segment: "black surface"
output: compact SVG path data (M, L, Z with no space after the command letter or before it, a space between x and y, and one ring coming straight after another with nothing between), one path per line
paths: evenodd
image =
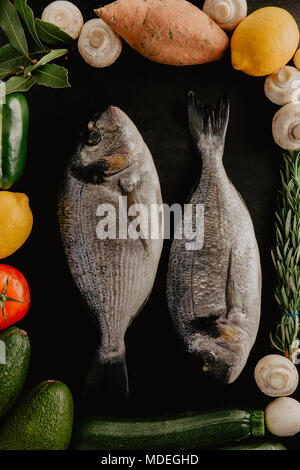
M101 111L106 104L114 104L124 110L134 121L152 152L160 177L164 201L169 204L184 201L201 168L188 131L186 101L187 90L197 89L205 101L214 102L224 91L230 96L231 112L224 162L229 176L246 201L253 219L260 250L263 274L262 316L258 337L246 367L236 382L228 387L207 382L201 375L197 365L190 363L172 329L165 299L165 278L170 243L166 242L153 294L143 311L128 331L126 339L131 398L124 413L132 415L148 415L221 406L238 406L263 409L270 400L259 391L253 379L253 369L259 358L270 352L269 331L279 319L279 312L273 298L274 274L269 251L274 240L274 210L276 206L276 192L279 186L279 167L282 152L273 142L271 131L272 117L278 108L267 100L264 94L262 78L249 77L234 70L231 65L229 54L220 62L200 66L180 68L164 66L147 61L125 44L119 60L110 68L101 70L90 68L77 53L70 57L68 63L72 88L57 90L36 86L27 94L30 107L30 135L27 167L23 178L12 190L28 193L34 217L34 229L28 241L18 252L4 261L22 271L27 278L31 288L32 302L29 314L19 325L28 331L32 346L32 360L26 388L44 379L59 379L68 384L74 396L77 421L84 413L81 397L82 386L95 348L96 333L83 308L66 264L60 238L56 216L56 198L58 186L79 131L95 112ZM278 5L289 9L300 20L299 0L266 2L248 1L251 11L265 5ZM87 20L94 17L92 9L98 6L95 0L74 0ZM38 16L49 2L32 0L28 2ZM299 436L292 439L280 439L291 448L298 448ZM299 388L293 396L300 399ZM204 2L192 1L200 7Z

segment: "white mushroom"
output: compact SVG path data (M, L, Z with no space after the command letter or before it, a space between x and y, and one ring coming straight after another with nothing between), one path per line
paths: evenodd
M262 392L269 396L276 397L291 395L297 387L299 379L298 371L294 364L287 358L283 356L274 354L263 357L258 363L255 368L254 375L255 381Z
M298 102L290 103L284 106L278 110L273 119L272 129L274 141L283 149L292 151L300 149L300 101Z
M282 106L283 105L300 100L300 71L294 67L290 66L284 66L276 72L266 78L264 87L266 96L274 103Z
M299 71L300 69L300 47L296 52L294 56L294 62L295 66Z
M78 45L79 52L87 63L95 67L99 67L100 68L109 66L116 61L120 54L122 49L122 43L119 36L101 19L93 19L85 23L83 27L79 38Z
M78 7L72 3L68 1L54 1L47 6L44 10L41 18L43 21L51 23L57 26L63 31L70 35L74 39L78 38L83 25L83 18L81 13Z
M205 0L203 7L203 11L219 25L223 30L227 31L231 31L235 29L242 20L246 18L247 14L247 0Z
M282 397L276 399L269 403L265 410L265 421L267 429L274 435L283 437L292 436L300 431L300 403L296 400L292 398L288 397Z

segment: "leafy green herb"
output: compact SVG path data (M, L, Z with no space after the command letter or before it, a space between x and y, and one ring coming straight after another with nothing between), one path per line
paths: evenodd
M30 65L31 63L27 58L9 44L1 47L0 50L0 79L2 80L9 75L13 74L22 73L26 67Z
M29 90L36 82L35 78L31 76L26 76L22 75L24 76L16 76L12 77L6 82L6 86L3 92L0 86L0 99L2 99L4 95L3 93L8 94L16 92L25 92Z
M7 39L8 43L0 48L0 80L6 79L6 94L18 91L28 91L35 83L55 88L69 87L68 74L67 70L63 67L48 63L70 53L70 49L74 48L75 42L69 35L62 31L56 26L34 18L34 14L31 8L27 4L27 0L15 0L14 4L8 0L0 0L0 28L1 38L4 36L2 43ZM1 87L0 94L0 100L3 95L3 87ZM32 39L27 43L26 35ZM61 46L56 49L52 49L51 46Z
M74 40L66 33L59 29L56 25L49 23L43 21L39 19L36 19L36 24L39 35L44 42L49 45L58 45L63 44L72 46L74 44Z
M0 48L0 60L1 66L3 62L4 63L16 58L17 57L25 57L10 45L11 44L6 44Z
M298 346L300 303L300 150L283 155L284 163L280 172L282 184L282 188L279 193L278 200L278 209L276 213L276 245L272 252L272 258L277 275L277 283L275 289L275 297L282 314L281 322L278 324L274 335L271 334L271 341L273 346L287 357L294 362L298 352Z
M56 49L58 50L53 50L45 55L37 62L33 65L30 66L26 68L25 73L26 74L33 71L42 66L55 59L65 55L68 53L68 49Z
M0 28L0 46L2 46L6 44L7 44L8 40L6 36L2 30Z
M27 0L14 0L14 5L20 16L25 24L27 29L37 46L42 49L44 47L38 35L36 30L36 26L33 12L31 8L27 5Z
M68 81L68 72L66 68L59 66L55 64L48 64L41 67L32 73L32 75L38 84L41 85L50 87L54 88L58 88L69 87L70 85Z
M22 53L24 56L29 57L28 47L26 37L17 12L13 4L8 0L1 0L0 5L0 27L4 32L8 39L12 47L13 47Z

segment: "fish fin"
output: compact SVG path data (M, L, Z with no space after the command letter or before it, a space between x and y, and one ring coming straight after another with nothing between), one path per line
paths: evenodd
M138 214L136 223L139 228L139 233L140 237L139 238L145 250L147 255L149 256L149 240L146 235L148 232L148 213L146 218L145 215L145 209L141 199L139 191L137 185L133 185L132 187L128 187L122 183L122 180L119 181L123 196L124 195L127 197L128 209L129 210L131 206L136 205L140 205L141 210ZM129 218L134 219L135 217L131 217Z
M200 151L205 151L208 147L215 146L224 146L224 144L229 118L229 97L222 97L218 103L214 106L210 106L198 100L198 99L194 91L189 91L188 96L188 111L190 131L197 146Z
M122 403L127 399L129 395L128 378L125 354L111 361L103 361L100 357L99 353L97 353L92 364L92 366L85 382L84 389L84 401L97 407L111 404L115 406Z
M227 305L227 318L234 323L239 322L240 319L244 318L244 316L241 298L239 290L237 286L236 279L236 275L234 271L232 259L233 258L232 251L231 247L229 258L228 270L227 283L226 295Z

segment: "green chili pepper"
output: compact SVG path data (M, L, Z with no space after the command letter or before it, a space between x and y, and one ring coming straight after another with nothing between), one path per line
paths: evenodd
M17 182L22 175L25 167L27 150L28 124L29 116L28 104L26 99L21 93L15 93L6 95L5 102L0 104L0 189L7 189Z

